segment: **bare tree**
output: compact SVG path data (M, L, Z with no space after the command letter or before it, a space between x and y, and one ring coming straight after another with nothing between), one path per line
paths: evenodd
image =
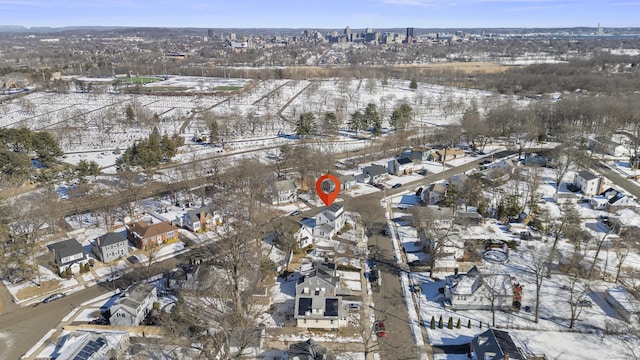
M451 223L453 218L453 214L450 208L433 207L429 206L425 207L414 206L410 210L412 217L412 221L419 235L423 241L425 250L429 258L429 276L432 277L435 268L437 264L437 260L444 253L445 247L449 242L449 233L451 229Z
M568 279L569 283L567 289L569 293L569 297L567 299L570 309L570 316L569 329L573 329L582 311L584 302L588 292L586 282L579 275L577 269L573 268L568 275Z
M545 245L541 245L532 250L526 252L526 261L524 262L524 266L533 277L536 287L535 323L539 323L539 317L540 295L547 270L547 262L549 259L549 248Z
M547 272L546 276L550 278L554 258L557 246L560 239L565 236L565 232L574 232L578 226L580 218L574 203L567 202L561 205L560 210L561 216L551 223L551 229L554 239L549 253L549 257L547 267Z

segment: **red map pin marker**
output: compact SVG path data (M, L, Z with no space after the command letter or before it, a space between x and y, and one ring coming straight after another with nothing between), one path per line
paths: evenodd
M319 178L316 183L316 191L318 195L323 202L326 206L330 206L334 202L338 195L340 191L340 183L337 177L333 175L329 174L325 174ZM333 185L330 183L333 182Z

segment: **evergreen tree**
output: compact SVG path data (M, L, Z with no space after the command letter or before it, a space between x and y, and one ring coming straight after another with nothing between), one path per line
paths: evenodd
M453 321L452 317L450 317L447 324L447 328L449 329L453 329Z
M418 88L418 84L415 78L413 79L411 79L409 86L410 89L415 90Z
M309 112L305 112L299 116L299 118L296 124L296 134L300 136L305 136L317 133L317 128L316 117L313 113Z
M432 316L430 324L430 329L435 329L435 318L436 317Z
M360 130L365 130L366 128L366 121L364 115L360 110L356 110L351 116L350 120L348 123L349 129L355 132L356 136Z
M334 112L329 112L325 113L325 124L324 122L325 129L324 129L327 134L334 135L338 134L339 129L339 125L338 121L337 116Z
M367 129L372 126L374 134L378 135L381 134L382 124L382 119L379 113L375 104L370 102L365 109L364 118L364 122L366 130Z
M470 329L471 329L471 320L469 319L468 321L467 328Z
M457 321L456 326L457 329L461 329L461 322L460 317Z
M438 328L441 329L443 328L443 319L441 314L438 321Z

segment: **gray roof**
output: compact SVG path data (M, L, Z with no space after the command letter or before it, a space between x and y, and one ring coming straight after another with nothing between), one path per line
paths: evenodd
M130 286L122 293L127 294L126 297L119 298L120 302L125 303L131 303L129 302L138 303L142 303L147 296L152 292L155 287L149 283L140 282ZM133 306L134 309L137 306Z
M189 217L192 222L199 221L199 216L202 211L206 215L212 215L213 217L214 212L210 207L206 206L198 209L192 209L186 212L185 216Z
M498 360L504 359L507 354L510 360L524 360L524 358L510 336L508 332L498 330L489 328L490 329L476 336L472 341L478 359L484 359L486 353L495 354L493 359Z
M578 174L579 176L587 181L593 180L598 178L598 176L588 171L582 170L583 171L579 171Z
M326 209L335 213L342 209L343 207L343 206L337 203L333 203Z
M308 339L307 341L291 344L288 351L288 359L311 360L320 360L325 359L327 352L326 348L318 344L312 339Z
M279 181L276 181L272 184L277 192L287 191L296 190L297 188L295 182L295 180L283 180Z
M59 257L62 258L75 255L84 252L82 245L74 238L66 240L61 242L55 243L48 246L49 250L55 250Z
M379 165L374 164L372 165L364 168L362 172L370 174L371 176L375 176L385 174L387 174L387 170L386 167Z
M107 246L115 244L122 242L128 242L127 238L125 237L120 233L112 232L108 232L98 238L98 244L100 247Z

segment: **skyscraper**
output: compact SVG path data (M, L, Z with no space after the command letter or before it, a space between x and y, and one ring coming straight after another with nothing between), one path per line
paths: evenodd
M414 28L412 27L407 27L406 30L406 42L409 44L413 42L414 36Z

